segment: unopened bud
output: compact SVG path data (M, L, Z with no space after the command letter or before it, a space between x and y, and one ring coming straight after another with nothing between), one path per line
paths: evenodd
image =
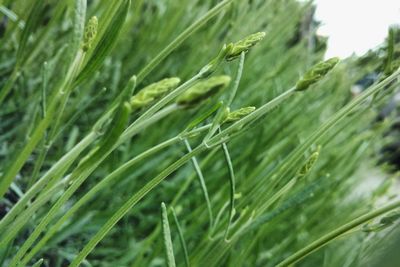
M250 35L243 39L235 43L234 43L232 48L226 56L226 60L229 61L233 60L239 57L242 52L247 53L251 47L253 47L265 37L265 32L259 32Z
M306 72L302 78L298 81L296 85L296 89L297 91L301 91L305 90L311 85L317 82L323 78L330 70L332 70L339 61L339 58L335 57L319 63L318 63L312 67L309 71Z
M155 83L150 84L141 90L135 95L131 98L130 103L133 109L136 109L144 107L150 104L156 100L162 97L169 92L177 87L180 82L180 78L174 77L172 78L167 78Z
M210 97L216 94L225 88L230 83L231 79L229 76L223 75L221 76L215 76L203 81L201 81L190 88L177 99L177 103L181 105L187 105L189 106L197 104Z
M86 27L83 40L83 44L82 48L85 52L91 48L94 39L95 39L97 32L98 24L98 20L96 16L94 16L90 18Z
M228 113L226 118L224 121L224 123L228 123L237 121L244 117L253 112L256 108L252 106L248 106L250 107L245 107Z

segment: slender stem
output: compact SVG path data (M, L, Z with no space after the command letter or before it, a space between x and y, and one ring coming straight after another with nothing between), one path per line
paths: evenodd
M4 236L2 236L1 241L0 248L6 245L17 235L19 231L26 223L38 208L39 208L57 193L65 186L67 179L61 181L54 186L44 194L39 197L30 207L13 222L12 227L10 226L7 231L4 232Z
M206 202L206 204L209 216L209 230L211 231L213 224L213 214L208 192L204 177L200 167L196 158L197 157L192 157L191 161L192 161L193 166L197 174L203 195ZM190 144L186 138L185 137L184 142L188 152L190 153L192 150Z
M114 214L100 229L85 246L82 250L72 262L69 267L78 267L81 263L89 254L95 247L107 234L122 217L130 210L144 197L160 183L165 179L172 173L179 168L193 157L206 149L205 145L200 145L190 152L186 154L167 168L154 178L151 180L129 199Z
M49 100L51 102L46 112L46 116L42 119L29 140L22 150L1 178L0 187L0 197L4 196L7 191L9 186L13 180L25 163L37 145L42 139L44 134L56 115L58 115L56 111L58 107L59 101L66 97L71 88L71 83L74 76L81 62L82 58L82 55L79 51L70 67L66 76L55 96Z
M155 57L141 70L137 76L139 84L151 71L186 39L189 37L200 28L207 22L223 10L225 6L226 6L232 2L232 0L224 0L218 4L210 10L202 17L187 28L167 46Z
M89 176L108 155L118 146L118 141L114 145L110 147L105 151L101 151L101 153L97 153L98 151L87 161L80 165L75 169L71 175L71 181L74 181L71 185L62 195L51 208L28 238L21 247L16 254L12 260L9 266L16 266L20 260L26 252L32 245L42 232L43 232L62 206L73 194L79 187ZM168 107L156 114L148 120L142 123L137 124L136 128L133 129L132 134L135 134L150 125L161 119L173 111L175 111L177 107L173 105L173 106Z
M185 263L186 267L190 267L190 263L188 253L187 247L181 227L175 211L173 207L172 206L171 211L173 216L178 232L180 242L184 256Z
M28 190L23 196L13 207L5 216L0 222L0 232L3 232L6 226L11 223L14 218L18 215L29 201L47 184L53 180L55 180L64 173L72 163L75 158L85 149L97 138L97 133L91 132L80 142L71 150L60 159L57 163L53 165L51 169Z
M326 245L332 241L346 233L379 216L400 207L400 200L397 201L382 207L374 211L365 214L347 223L323 236L302 249L290 256L280 263L275 266L280 267L288 266L295 263L299 261L308 255L312 253Z
M127 162L108 175L98 183L77 202L47 231L45 235L30 251L23 259L21 262L26 265L30 259L41 249L52 236L54 236L63 224L81 207L85 204L89 202L97 193L108 186L112 183L126 171L130 168L137 163L161 150L174 144L180 141L180 137L174 137L166 141L157 145L152 148L145 151Z
M224 138L236 132L242 128L246 124L259 118L269 112L275 108L285 100L291 96L296 92L294 87L293 87L272 100L265 104L248 115L244 117L226 129L225 129L220 133L217 134L208 141L206 143L207 146L213 146L217 145L222 142L224 142L223 138Z
M15 67L11 75L3 87L0 92L0 107L11 90L20 73L18 69L16 68Z
M205 137L204 140L206 141L210 139L216 132L219 128L225 112L226 108L229 108L233 101L239 86L240 81L242 76L245 57L245 53L243 51L240 56L236 78L233 85L231 90L229 92L227 99L223 104L214 118L212 127L211 128L209 132Z
M235 190L236 192L235 185L235 175L232 162L231 159L228 148L226 144L227 143L222 143L222 148L224 152L225 158L225 160L227 164L229 172L230 192L230 200L228 217L228 221L224 237L225 240L228 241L228 237L234 212L235 206L234 200L235 196Z

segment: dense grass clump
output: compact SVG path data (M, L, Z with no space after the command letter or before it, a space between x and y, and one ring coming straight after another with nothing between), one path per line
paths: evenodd
M364 266L367 262L381 266L384 251L396 258L389 248L399 217L400 202L394 190L396 186L395 175L379 165L381 149L394 142L388 131L394 125L394 114L381 112L399 88L398 51L398 30L391 29L386 44L362 58L352 57L341 61L337 58L323 60L327 40L315 34L318 25L313 18L314 7L309 2L264 0L242 1L149 0L89 1L84 0L42 1L2 0L1 4L0 85L0 195L0 265L6 266L292 266ZM375 78L368 85L359 82L372 73ZM363 89L352 94L355 84Z

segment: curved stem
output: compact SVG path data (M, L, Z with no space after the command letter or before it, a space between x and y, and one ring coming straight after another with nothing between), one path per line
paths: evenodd
M23 257L26 252L32 245L42 232L43 232L62 206L72 195L79 187L90 175L107 156L118 146L118 142L110 147L105 151L96 151L97 155L95 161L94 156L90 158L90 162L84 162L75 169L71 175L71 181L73 181L71 185L62 195L51 208L48 212L43 218L39 224L24 243L18 251L12 260L9 266L16 266L21 258ZM135 128L132 131L132 135L143 130L143 129L161 119L172 112L176 110L177 106L173 105L168 107L156 114L154 116L142 123L137 124ZM83 167L81 166L86 165Z
M112 183L121 175L135 164L165 148L170 146L180 141L181 139L178 135L157 145L145 151L122 165L108 175L98 183L81 198L49 229L43 237L30 251L21 261L22 264L27 264L31 258L35 256L38 251L45 245L50 238L54 236L57 232L70 217L81 207L88 202L100 191L108 186ZM196 133L207 130L210 127L207 124L206 126L196 129L188 133L188 135L195 132Z
M280 267L288 266L295 263L299 261L308 255L312 253L326 245L337 238L359 226L377 217L390 211L400 207L400 200L397 201L382 207L374 211L365 214L349 222L325 235L310 244L297 252L280 263L275 266Z
M129 199L114 214L101 228L92 238L85 246L82 250L72 262L69 267L78 267L81 263L89 254L95 247L107 234L122 217L130 210L144 197L153 189L173 172L179 168L193 157L206 149L205 145L200 145L190 152L186 154L167 168L154 178L151 180Z
M3 232L5 227L12 222L12 221L22 210L25 206L43 187L63 174L65 170L69 168L75 158L85 149L97 138L97 133L91 132L80 142L71 150L65 155L40 179L33 185L13 207L5 216L0 222L0 232Z

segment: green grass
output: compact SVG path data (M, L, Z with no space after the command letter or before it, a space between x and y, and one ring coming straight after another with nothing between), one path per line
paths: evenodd
M361 266L382 256L369 252L378 247L389 248L398 217L392 215L400 206L392 181L397 176L378 164L382 147L392 141L386 133L395 120L391 113L381 121L377 117L399 88L397 31L391 28L388 40L381 48L360 58L323 60L327 40L315 34L316 24L312 19L313 4L294 1L240 1L144 0L96 1L75 0L55 1L18 1L2 0L0 11L3 18L0 48L0 195L0 266L291 266ZM378 75L377 80L356 96L351 93L352 86L370 72ZM377 185L364 186L378 169Z

